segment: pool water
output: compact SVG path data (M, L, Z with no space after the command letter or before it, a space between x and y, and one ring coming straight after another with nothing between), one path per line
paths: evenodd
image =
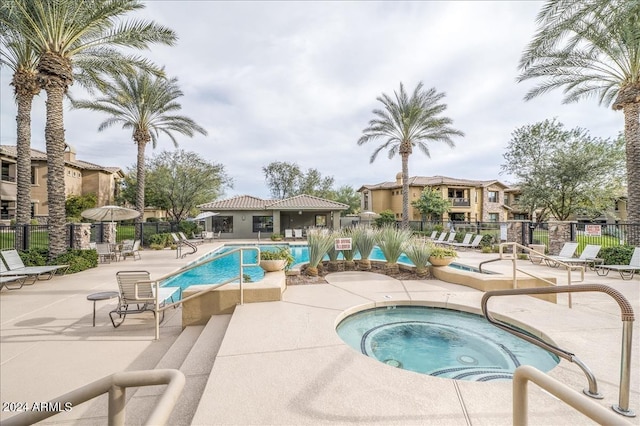
M546 373L557 365L559 360L555 355L491 325L484 317L470 313L439 308L411 306L393 306L367 310L348 316L337 327L336 332L353 349L390 366L433 376L468 381L484 381L511 380L515 368L524 364L533 366Z
M165 280L161 286L179 287L183 290L192 285L209 284L219 284L238 275L239 253L234 254L208 263ZM270 245L260 244L260 251L272 251L288 246L295 260L292 267L296 267L309 261L308 245L294 245L282 244ZM201 264L211 258L238 247L259 246L255 244L245 244L243 245L226 245L198 260ZM265 274L261 267L244 267L244 273L252 282L261 281ZM386 260L382 252L376 245L369 258L373 260ZM255 262L255 251L247 251L245 263ZM398 260L400 264L414 265L403 253ZM473 267L452 263L450 267L473 271ZM359 253L354 259L360 259ZM329 260L327 255L324 260Z

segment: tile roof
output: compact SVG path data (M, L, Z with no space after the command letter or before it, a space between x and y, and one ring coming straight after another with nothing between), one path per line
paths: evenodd
M321 198L308 195L300 195L281 200L266 200L247 195L242 195L227 199L210 202L198 206L200 209L209 211L218 210L315 210L346 210L349 206L341 203Z
M414 176L409 178L409 186L432 186L443 185L454 186L477 187L486 187L496 183L506 188L508 186L497 180L473 180L453 178L444 176L434 176L430 177L420 176ZM384 189L401 188L402 184L395 181L390 182L384 182L372 185L364 185L357 191L360 192L365 189L374 190Z
M103 170L112 173L116 173L121 171L121 168L117 167L113 167L103 166L77 159L73 161L65 161L65 164L85 170ZM15 145L0 145L0 153L1 153L7 156L17 158L17 149ZM46 161L47 159L47 154L45 152L31 148L31 160Z

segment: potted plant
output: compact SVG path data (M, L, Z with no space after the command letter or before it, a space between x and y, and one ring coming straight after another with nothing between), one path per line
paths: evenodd
M292 265L295 260L290 251L289 248L283 247L275 250L263 251L260 252L260 266L267 272L272 272L287 269Z
M454 258L458 257L455 249L441 246L436 246L431 251L429 259L429 263L434 266L445 266L452 262Z
M273 241L282 241L283 237L281 234L277 233L272 233L270 239Z

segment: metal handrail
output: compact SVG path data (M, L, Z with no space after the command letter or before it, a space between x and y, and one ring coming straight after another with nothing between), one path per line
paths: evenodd
M108 392L108 425L113 426L125 426L125 398L126 388L132 387L168 385L144 424L149 425L157 425L166 424L183 389L186 381L184 374L178 370L172 369L160 369L156 370L131 371L115 373L81 387L47 402L47 407L74 407ZM4 420L2 424L8 426L31 425L60 413L62 411L27 411Z
M512 269L513 275L513 288L517 288L517 279L516 272L519 272L536 279L544 282L553 286L558 284L544 278L530 273L517 267L517 258L516 251L518 248L529 252L529 254L534 254L542 259L547 259L557 264L565 267L567 271L567 285L572 285L572 283L585 281L584 280L585 267L578 265L574 265L563 262L536 251L531 248L515 242L508 242L499 244L499 258L484 261L479 264L479 271L481 274L483 265L492 262L503 260L511 260L513 265ZM575 281L572 278L572 271L580 271L580 281ZM568 295L568 304L569 308L572 308L572 301L571 292ZM512 253L504 253L504 248L508 246L512 247Z
M632 324L634 320L634 314L632 306L622 294L609 286L598 284L581 284L583 285L548 287L544 288L527 288L489 291L484 294L481 301L481 309L486 319L492 324L506 331L578 365L586 375L589 383L589 388L582 391L593 398L600 398L595 377L589 369L573 354L548 343L534 336L527 334L508 324L494 319L488 311L487 306L489 299L494 296L515 295L525 295L559 293L584 292L596 291L605 293L612 297L618 304L620 308L623 325L621 359L619 400L618 405L611 406L613 410L620 414L633 418L636 414L629 408L630 369L631 363Z
M528 425L528 418L527 414L528 408L528 392L527 385L529 381L533 382L546 391L591 419L600 424L606 425L631 424L630 422L625 421L608 410L584 397L574 390L557 380L531 366L524 365L519 367L514 371L513 380L513 416L512 424L516 426L524 426Z
M239 271L239 275L221 283L217 283L190 296L177 302L166 304L160 307L161 300L159 300L159 291L155 291L155 305L154 309L156 313L155 318L155 340L159 340L160 318L159 313L183 303L184 301L194 299L228 284L239 281L240 300L240 304L244 305L244 290L243 286L244 280L244 267L253 266L259 266L260 255L260 251L259 247L251 246L243 246L228 251L219 255L214 256L201 262L195 262L162 277L158 279L149 281L153 285L157 288L159 287L159 282L198 267L233 254L239 252L240 254ZM244 251L256 251L256 263L244 263Z

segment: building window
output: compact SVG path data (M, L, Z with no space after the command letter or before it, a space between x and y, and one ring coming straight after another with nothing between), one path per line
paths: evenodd
M31 216L32 218L35 217L36 213L36 203L31 203Z
M492 222L498 222L499 220L499 213L489 213L489 221Z
M488 191L488 202L493 203L498 203L499 201L498 192L496 191Z
M31 184L33 185L37 185L37 170L35 167L31 167Z
M229 233L233 233L233 216L214 216L212 219L212 225L215 233L216 232Z
M0 219L6 219L4 220L10 219L9 214L9 201L1 201L0 204Z
M273 216L253 216L253 232L273 232Z
M324 215L316 215L315 218L315 226L318 227L325 227L326 225L326 216Z
M528 215L526 214L514 214L514 220L528 220Z
M365 211L368 211L369 209L369 194L368 192L364 192L364 198L363 207Z

